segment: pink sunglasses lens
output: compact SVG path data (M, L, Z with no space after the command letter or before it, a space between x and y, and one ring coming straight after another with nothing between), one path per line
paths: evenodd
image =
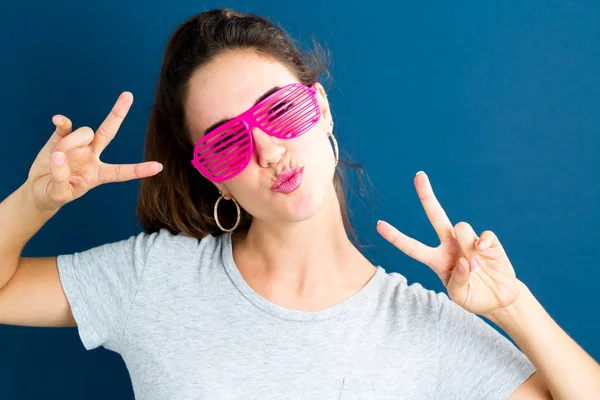
M320 117L320 110L314 93L314 87L308 87L299 83L285 86L258 104L250 110L258 127L266 133L272 136L288 139L296 137L306 132L316 124ZM240 173L249 163L252 153L252 139L247 127L238 117L211 132L200 140L196 145L192 163L196 169L213 182L220 182L230 179Z
M254 116L260 128L270 135L282 138L294 138L304 133L314 126L318 121L320 117L320 112L313 88L300 84L294 84L285 87L271 97L266 99L254 112Z
M221 182L231 178L243 170L247 165L250 159L252 144L247 130L244 124L236 121L236 123L224 125L203 138L196 145L193 164L200 172L213 182Z

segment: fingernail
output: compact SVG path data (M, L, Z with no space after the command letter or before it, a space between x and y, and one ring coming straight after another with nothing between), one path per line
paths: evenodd
M394 228L388 223L382 220L379 220L378 223L378 225L381 224L381 227L388 232L393 232L394 230Z
M476 258L472 258L471 260L472 272L476 272L479 271L480 267L480 266Z
M424 173L424 171L418 171L415 176L417 176L422 173Z
M466 261L462 256L460 259L460 266L461 272L466 272L468 268L468 265Z
M62 122L62 117L58 116L56 118L56 122L57 124L61 124Z
M389 228L391 226L388 223L382 220L380 220L379 219L378 224L382 224L383 227Z
M161 163L157 164L159 165L159 172L163 170L163 164Z
M485 248L486 242L482 240L480 242L479 240L478 246L477 246L479 250L483 250Z
M65 158L63 154L59 152L53 152L51 158L52 156L52 161L54 165L60 165L64 164L65 160Z

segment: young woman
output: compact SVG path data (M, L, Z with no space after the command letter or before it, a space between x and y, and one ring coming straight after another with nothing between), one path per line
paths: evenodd
M54 116L56 130L35 161L26 182L0 205L0 225L14 228L0 231L0 323L36 326L77 326L86 350L102 346L124 357L137 399L476 399L587 398L598 388L599 366L552 321L515 273L497 237L489 230L478 237L466 222L453 226L436 200L425 173L415 176L417 191L442 243L434 249L412 240L382 221L377 226L380 233L404 252L434 269L447 288L449 296L429 290L368 261L348 237L354 236L346 212L341 162L333 130L334 122L325 91L318 80L326 66L319 54L303 55L281 29L262 17L215 9L192 17L176 30L166 50L147 135L144 164L111 166L100 161L100 155L116 134L134 99L125 91L96 133L86 126L73 131L68 117ZM107 244L78 253L48 258L21 258L22 247L61 207L100 184L142 178L137 212L146 231L119 242ZM483 315L507 331L525 353L474 314Z

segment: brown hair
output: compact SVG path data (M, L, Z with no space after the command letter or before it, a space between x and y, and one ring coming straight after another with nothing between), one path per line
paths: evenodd
M314 84L324 72L328 75L329 54L313 40L314 50L305 53L293 41L282 28L262 17L251 14L241 14L228 9L205 11L190 18L178 27L170 39L165 52L146 134L144 159L162 162L164 169L160 174L140 180L137 214L144 229L150 234L164 228L174 234L183 233L193 237L202 238L209 234L216 235L223 232L216 225L213 215L214 204L220 195L215 186L195 169L191 163L194 145L185 119L184 108L190 78L197 69L224 51L234 49L249 49L282 62L306 85ZM346 206L343 167L361 167L356 164L345 163L341 157L334 177L334 184L341 209L344 227L356 245L359 241L352 227ZM219 218L223 226L234 226L237 215L231 202L221 202L219 209ZM250 225L252 217L242 209L242 217L238 230L246 230Z

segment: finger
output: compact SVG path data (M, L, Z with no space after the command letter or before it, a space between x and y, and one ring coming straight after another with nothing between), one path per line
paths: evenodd
M109 114L97 130L94 140L91 145L94 151L99 156L116 135L133 102L133 95L129 92L123 92L119 97Z
M477 253L475 245L479 238L471 226L471 225L466 222L458 222L454 228L455 235L459 246L462 252L465 256L470 257Z
M57 201L64 202L68 200L71 193L69 178L70 176L70 170L66 156L63 152L57 151L52 154L50 161L50 169L51 181L46 190L46 194L47 198Z
M92 129L88 127L81 127L67 136L57 144L54 147L51 151L55 151L57 150L62 152L67 153L72 150L79 147L86 147L91 143L94 138L94 133Z
M453 226L440 204L436 198L427 175L421 171L416 175L414 180L417 192L428 218L435 230L441 242L445 242L454 238Z
M56 115L52 117L52 121L55 126L55 130L48 141L46 145L45 144L46 149L51 149L65 137L71 133L72 129L72 123L70 119L62 115Z
M461 256L455 268L453 268L451 276L447 284L447 289L449 293L452 293L454 301L460 304L464 304L467 302L468 286L472 271L466 258Z
M475 244L476 250L479 255L480 259L493 260L497 260L506 259L507 257L506 253L500 241L494 232L487 230L482 233L479 239ZM490 263L492 264L486 264L493 267L498 264ZM481 244L484 247L480 248Z
M430 266L430 262L434 249L404 234L388 223L384 221L378 221L377 226L377 231L387 240L408 256L426 265Z
M456 285L461 287L466 286L469 281L471 274L477 272L472 267L469 262L466 258L461 256L459 259L457 266L453 269L452 276L452 283Z
M64 116L60 115L55 115L52 119L53 122L56 127L55 133L59 136L64 137L70 133L71 133L72 129L72 121L68 118Z
M99 173L99 183L102 184L114 182L121 182L148 177L155 175L162 171L162 164L154 161L145 162L136 164L102 164Z
M497 237L492 231L486 230L480 235L479 239L476 243L476 249L480 252L484 252L489 249L499 247L500 245L499 239Z

